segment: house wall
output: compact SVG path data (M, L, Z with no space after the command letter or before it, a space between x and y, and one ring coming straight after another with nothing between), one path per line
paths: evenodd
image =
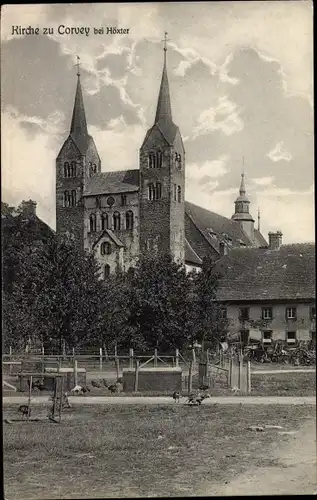
M291 331L296 331L296 336L297 340L307 341L311 340L311 332L315 330L315 321L311 321L311 306L315 306L313 301L310 303L290 303L284 302L272 304L266 304L262 303L252 304L245 303L239 304L231 304L227 305L228 330L228 334L236 334L242 330L249 330L250 334L250 338L262 340L262 331L267 330L271 330L273 340L286 340L286 332ZM262 318L262 307L272 307L272 320L263 322ZM297 316L296 320L286 320L286 307L296 307L297 311ZM240 321L239 316L241 307L249 307L249 311L250 321ZM252 324L253 320L260 323L257 325Z

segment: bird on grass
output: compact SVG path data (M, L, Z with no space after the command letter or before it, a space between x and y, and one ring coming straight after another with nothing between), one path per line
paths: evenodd
M112 384L108 385L107 381L103 380L105 387L113 394L120 392L122 389L122 384L118 381L114 384Z
M204 391L209 389L209 386L205 384L202 384L199 388L199 390L203 390Z
M31 410L28 405L20 405L17 412L22 413L22 419L25 416L31 415Z
M190 394L186 403L191 406L200 406L205 399L210 398L210 395L208 394L203 394L197 393L199 394Z
M99 381L95 380L91 380L91 383L92 387L97 388L101 388L101 385Z
M178 403L179 403L179 401L182 396L182 394L178 391L174 391L173 395L172 396L175 402Z

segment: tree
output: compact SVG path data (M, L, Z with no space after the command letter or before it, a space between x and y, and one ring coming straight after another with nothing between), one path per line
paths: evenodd
M167 255L159 259L148 256L142 257L136 267L133 276L129 278L129 286L130 292L128 324L132 331L131 341L152 348L168 349L178 347L182 347L187 340L186 333L186 308L188 304L189 292L191 284L186 274L185 267L172 261L172 259Z
M222 305L218 302L216 293L220 276L216 271L214 262L209 258L204 258L201 272L191 274L191 279L193 284L192 301L192 306L188 311L188 316L187 327L191 332L191 341L198 340L203 344L207 341L215 346L219 341L224 340L226 333L227 325L227 321L222 314Z

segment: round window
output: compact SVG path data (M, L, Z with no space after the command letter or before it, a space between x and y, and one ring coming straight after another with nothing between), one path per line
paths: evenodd
M114 205L115 201L115 198L112 196L111 196L107 198L107 204L110 206Z

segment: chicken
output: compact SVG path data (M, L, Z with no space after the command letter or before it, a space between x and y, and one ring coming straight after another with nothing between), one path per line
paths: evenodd
M72 390L71 388L71 393L73 394L77 394L77 395L81 393L82 393L82 386L78 385L76 385Z
M22 413L22 419L25 416L31 415L31 410L28 405L20 405L18 409L18 412Z
M97 380L91 380L91 383L92 387L97 388L101 388L101 383Z
M205 384L202 384L199 388L199 390L203 390L204 391L210 388L209 387L209 386Z
M174 391L173 395L172 396L175 402L178 403L179 403L179 401L182 396L182 394L178 391Z
M191 406L200 406L204 400L204 399L209 398L210 398L210 395L205 393L206 394L202 394L198 393L199 394L190 394L188 397L187 404L189 404Z

